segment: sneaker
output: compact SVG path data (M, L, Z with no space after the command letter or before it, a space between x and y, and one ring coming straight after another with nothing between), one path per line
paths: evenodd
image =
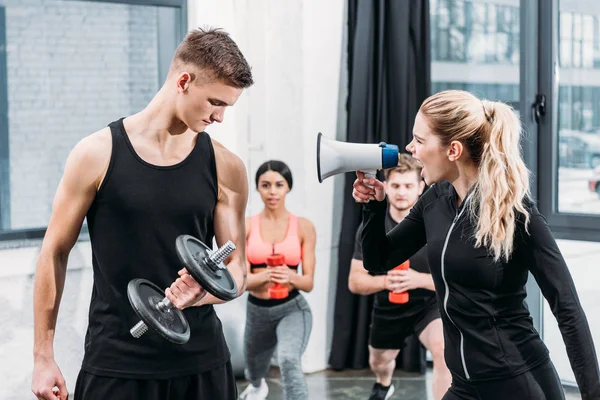
M261 381L261 382L259 387L256 387L251 384L248 385L244 391L240 394L239 399L242 400L265 400L269 392L267 384L264 378Z
M388 400L393 394L395 390L393 384L389 384L391 385L387 387L382 386L380 383L375 383L372 389L371 396L370 394L369 400Z

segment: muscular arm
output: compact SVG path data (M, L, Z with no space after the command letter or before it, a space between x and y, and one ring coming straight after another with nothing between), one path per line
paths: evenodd
M292 274L289 282L296 288L303 291L308 292L312 291L314 284L314 275L316 260L315 252L316 240L316 233L314 225L308 220L304 218L300 218L299 223L299 227L302 244L302 275Z
M353 294L368 295L384 290L386 287L385 283L386 275L372 276L368 272L363 265L363 261L358 259L353 258L351 261L350 272L348 282L349 289Z
M420 288L435 291L433 280L431 274L418 272L414 270L404 271L399 271L395 270L389 271L387 275L383 275L373 276L364 268L362 260L353 258L351 262L351 266L349 278L349 289L353 294L368 295L384 290L395 291L402 291ZM407 272L411 272L411 275L406 275Z
M435 291L435 288L432 276L430 275L432 274L422 273L422 281L423 283L421 287L424 289L430 290L431 291Z
M217 142L213 141L216 161L219 186L219 196L214 215L214 227L216 243L220 247L230 239L235 245L237 249L224 261L237 284L238 297L247 289L247 278L245 216L248 195L247 174L245 166L239 158ZM208 293L197 305L225 303L223 301Z
M34 302L34 361L43 358L54 359L53 347L54 333L59 306L64 286L68 256L78 237L86 213L93 200L103 174L107 167L110 156L110 132L101 131L84 139L77 144L67 159L63 176L58 186L53 204L53 208L36 267L33 302Z

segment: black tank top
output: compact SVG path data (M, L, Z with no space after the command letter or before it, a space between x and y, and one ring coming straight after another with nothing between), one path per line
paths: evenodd
M184 345L173 344L151 330L136 340L128 331L139 319L130 305L127 294L127 285L131 279L144 278L158 285L164 291L178 276L177 272L181 267L176 254L175 241L177 236L183 234L192 235L212 247L214 234L213 225L214 210L217 200L217 183L215 157L210 137L205 132L198 134L196 145L186 159L173 166L157 166L149 164L137 155L127 135L121 119L110 124L112 139L112 154L106 176L87 214L87 220L92 250L94 279L85 344L85 352L82 368L90 373L120 377L145 378L166 378L179 375L199 373L225 363L231 357L223 335L221 324L212 305L186 308L184 313L190 325L191 333L189 341Z

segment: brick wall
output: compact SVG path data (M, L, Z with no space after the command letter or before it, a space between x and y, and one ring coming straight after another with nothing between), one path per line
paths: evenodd
M112 121L141 110L158 89L157 28L157 8L88 2L49 0L4 0L6 11L10 165L11 229L46 227L50 215L54 193L62 174L66 158L72 148L81 138L102 128Z

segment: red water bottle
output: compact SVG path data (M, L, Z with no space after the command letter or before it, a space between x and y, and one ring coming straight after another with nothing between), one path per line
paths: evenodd
M388 298L391 303L400 304L404 304L408 302L409 300L409 293L407 292L398 292L400 293L393 292L389 292ZM410 267L410 260L408 260L394 268L393 270L408 270Z
M272 299L282 299L286 298L289 294L288 288L280 283L274 283L269 289L269 297ZM285 264L285 256L281 254L273 254L268 256L266 262L267 266L273 267L276 266L280 266Z

